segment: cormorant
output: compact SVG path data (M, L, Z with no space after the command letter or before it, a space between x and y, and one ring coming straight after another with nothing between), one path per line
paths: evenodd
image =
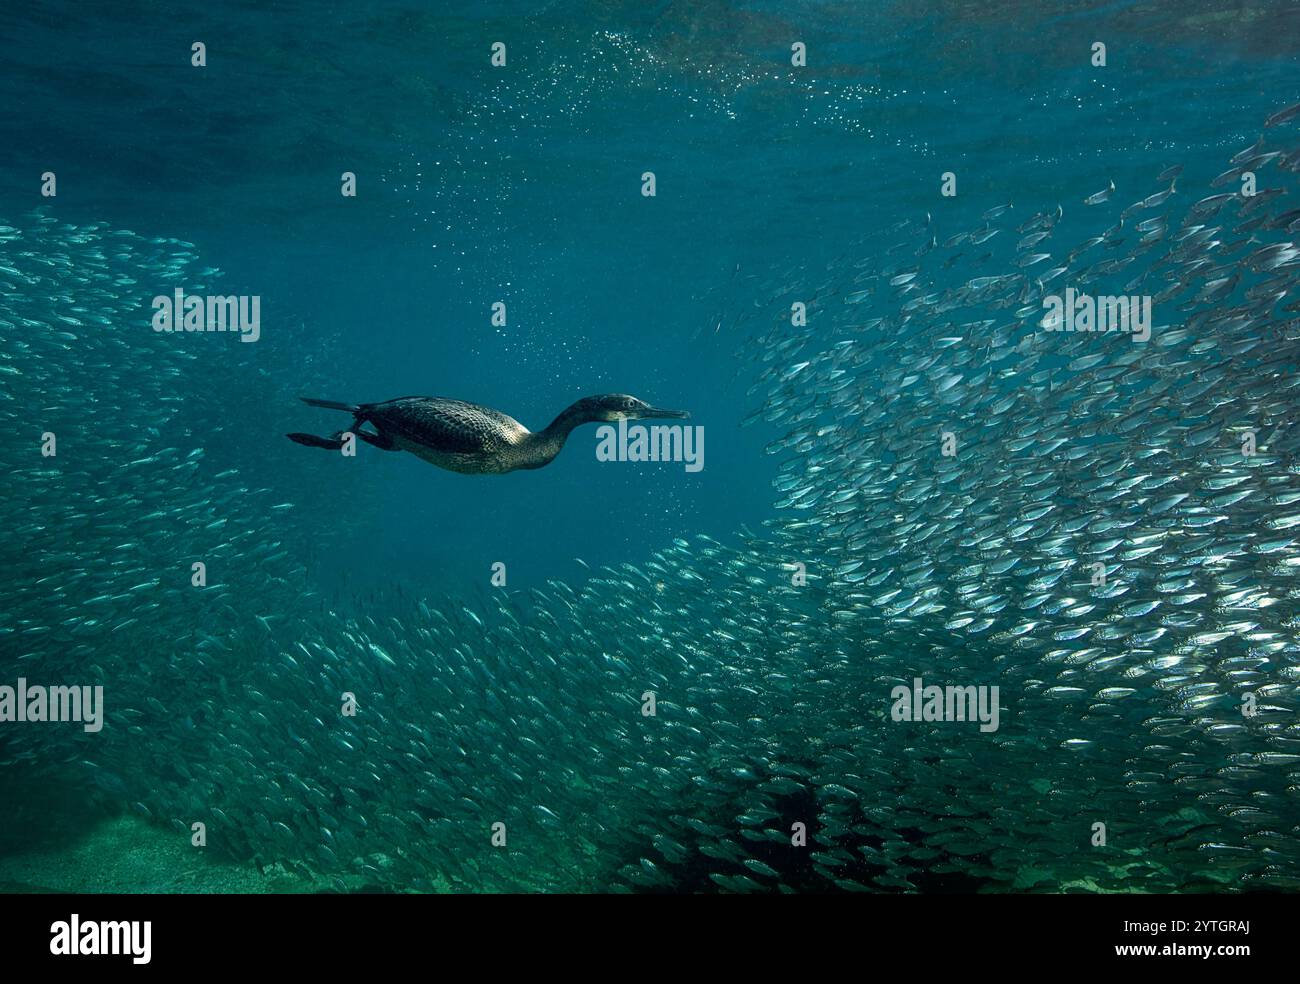
M436 397L406 397L383 402L357 405L301 397L309 405L348 412L354 416L351 432L368 444L389 451L405 450L441 468L468 474L493 474L544 467L556 457L572 429L588 422L615 422L621 419L688 418L689 412L659 409L629 395L607 394L582 398L560 413L542 432L531 432L513 418L493 409L458 400ZM290 439L306 446L337 450L343 448L343 430L328 438L302 433L287 434ZM363 422L373 425L375 432L360 429Z

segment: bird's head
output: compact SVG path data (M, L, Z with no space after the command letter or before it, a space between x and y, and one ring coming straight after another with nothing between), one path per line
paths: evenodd
M686 411L664 409L655 407L633 396L622 394L609 394L586 398L583 402L585 411L590 414L590 419L606 422L614 422L625 419L685 419L690 417L690 413Z

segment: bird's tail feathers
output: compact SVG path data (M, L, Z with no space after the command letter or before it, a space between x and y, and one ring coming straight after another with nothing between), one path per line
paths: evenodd
M358 405L349 404L336 401L323 400L304 397L299 397L302 401L310 406L344 411L355 414L361 409Z

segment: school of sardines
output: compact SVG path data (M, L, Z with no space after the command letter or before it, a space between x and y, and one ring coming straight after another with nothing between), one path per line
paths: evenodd
M1114 185L1031 215L1020 205L989 208L980 227L952 235L919 218L852 249L829 268L750 280L762 323L740 324L755 420L776 426L776 518L729 546L703 536L673 542L646 562L471 604L378 595L350 614L314 600L304 566L314 536L285 522L292 505L245 483L256 467L213 472L196 446L232 421L190 419L192 405L221 405L204 367L220 353L144 330L143 298L157 283L210 283L191 245L37 214L0 228L0 439L9 476L0 502L7 587L0 628L7 677L105 684L106 725L98 735L57 728L6 729L0 767L26 787L78 789L94 811L135 811L166 837L188 839L197 820L220 855L293 875L305 891L1196 891L1300 888L1300 689L1299 245L1297 106L1278 112L1201 197L1169 166L1125 208ZM1043 330L1044 297L1064 290L1153 298L1151 336ZM999 729L890 718L890 691L913 682L1000 687ZM1066 214L1096 227L1090 238L1058 240ZM807 326L791 326L791 300L808 302ZM36 453L42 431L58 435L57 456ZM195 558L210 571L206 588L190 583ZM340 714L342 694L356 695L358 714Z

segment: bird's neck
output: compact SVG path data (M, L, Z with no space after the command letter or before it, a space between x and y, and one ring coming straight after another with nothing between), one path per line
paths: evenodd
M532 433L523 441L527 463L521 466L527 468L538 468L550 463L561 451L570 433L577 427L585 423L598 422L603 419L590 404L590 398L585 398L576 402L561 412L544 430Z

